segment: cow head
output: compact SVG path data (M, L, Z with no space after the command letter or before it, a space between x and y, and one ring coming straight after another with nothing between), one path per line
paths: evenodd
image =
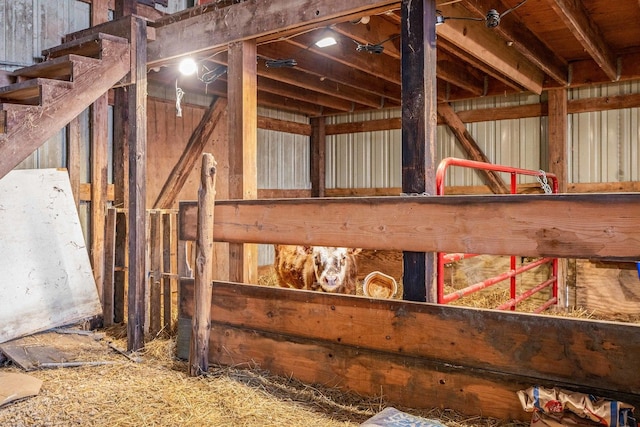
M327 292L338 293L343 292L350 293L351 289L345 289L345 286L353 287L353 293L355 293L355 285L357 270L355 263L354 255L359 253L362 249L345 248L341 247L301 246L301 250L312 257L315 279L313 286L314 290L321 290Z

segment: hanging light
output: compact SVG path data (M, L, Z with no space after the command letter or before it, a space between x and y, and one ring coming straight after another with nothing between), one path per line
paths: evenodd
M465 17L454 17L444 16L440 10L436 10L436 18L435 25L440 25L451 19L456 20L461 20L484 21L486 26L489 28L494 28L499 26L501 18L523 5L527 0L523 0L515 6L508 9L502 13L498 13L496 9L490 9L486 14L485 18Z
M337 43L336 39L332 36L328 35L315 42L315 45L320 48L336 45Z
M186 58L181 61L179 65L179 69L180 73L186 76L193 75L197 70L197 65L195 61L191 58Z

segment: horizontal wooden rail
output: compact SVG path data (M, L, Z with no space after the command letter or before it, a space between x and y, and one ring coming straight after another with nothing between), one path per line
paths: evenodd
M480 414L507 419L531 419L519 404L515 391L537 384L562 387L617 399L636 405L640 404L640 386L636 374L640 368L639 326L635 325L475 309L392 300L374 300L366 298L241 284L214 282L211 309L210 361L229 365L256 364L272 372L310 382L336 385L369 396L383 394L388 401L418 408L442 405L469 414ZM194 307L193 280L182 279L179 315L185 318L192 316Z
M422 252L458 252L506 255L516 253L522 256L621 260L640 260L640 193L616 193L609 194L515 195L420 197L317 198L307 199L234 200L216 202L213 240L231 242L344 246L383 250L398 250ZM180 240L195 240L197 202L181 202L179 220Z

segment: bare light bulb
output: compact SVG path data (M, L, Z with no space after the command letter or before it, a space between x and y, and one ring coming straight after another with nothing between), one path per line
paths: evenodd
M179 67L179 71L184 75L188 76L194 74L197 70L197 65L195 61L191 58L185 58L180 62Z

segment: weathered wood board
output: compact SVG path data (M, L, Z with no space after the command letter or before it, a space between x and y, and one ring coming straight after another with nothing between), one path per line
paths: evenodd
M72 323L100 314L101 307L79 219L67 173L63 170L47 169L32 170L13 170L0 180L0 270L2 274L0 306L0 343L19 337L54 327Z
M576 304L598 315L605 315L613 319L624 321L640 321L640 280L634 263L628 263L628 268L619 268L622 263L600 263L587 260L577 260L576 277Z
M393 300L371 300L366 298L238 284L213 282L209 362L240 366L256 366L281 375L291 375L305 382L320 383L372 396L383 394L388 402L418 408L443 406L469 414L479 414L506 419L531 419L522 410L515 392L533 385L557 386L617 399L636 405L640 404L640 384L636 374L640 367L640 361L636 356L640 350L640 326L610 322L602 322L416 303ZM179 317L188 318L193 313L193 280L181 279Z
M504 195L484 196L333 198L266 200L220 200L215 207L214 240L224 242L298 244L357 247L369 249L427 252L457 252L535 257L544 257L606 259L619 261L640 259L640 194L635 193L615 194ZM181 240L194 240L196 227L195 215L196 205L192 202L181 202L179 215Z

